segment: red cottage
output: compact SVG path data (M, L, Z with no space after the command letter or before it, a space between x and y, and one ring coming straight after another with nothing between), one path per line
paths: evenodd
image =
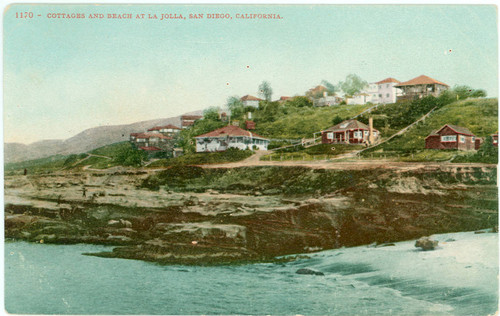
M332 127L321 132L322 136L322 143L325 144L337 143L356 144L365 143L369 142L370 136L370 127L365 124L360 122L356 120L346 120ZM380 134L378 130L372 128L373 132L373 138L372 142L378 138Z
M498 147L498 133L491 135L492 139L492 142L495 147Z
M449 124L446 124L438 130L432 132L425 140L425 149L448 149L471 150L475 150L476 136L466 128Z

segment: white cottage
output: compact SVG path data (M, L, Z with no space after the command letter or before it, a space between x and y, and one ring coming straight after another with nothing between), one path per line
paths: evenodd
M259 102L264 100L251 95L246 95L242 97L241 96L240 100L244 106L250 106L258 108L259 106Z
M250 149L267 150L269 142L269 140L249 131L247 131L236 126L229 125L195 137L196 143L196 152L209 152L224 151L230 148L237 148L243 150Z
M375 83L378 85L378 103L385 103L383 104L392 103L396 103L396 101L397 97L401 95L402 91L398 88L396 86L401 82L393 78L387 78L385 79Z

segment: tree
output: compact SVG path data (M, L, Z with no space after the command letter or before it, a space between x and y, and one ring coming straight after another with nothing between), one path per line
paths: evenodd
M479 150L478 149L478 154L482 156L495 157L497 160L498 152L498 148L493 145L493 141L492 136L487 136L484 142L481 146Z
M328 94L328 95L332 95L332 96L336 94L336 91L337 93L339 89L328 81L326 80L322 80L322 85L325 86L326 90Z
M290 107L288 106L301 108L304 107L311 107L313 106L313 102L308 98L304 96L296 96L291 99L286 101L285 104L285 106Z
M471 97L476 98L482 97L486 97L487 95L486 91L482 89L476 89L478 90L474 90L471 94Z
M464 85L456 85L453 89L457 96L457 99L461 100L469 98L472 92L473 91L471 87Z
M332 124L335 125L336 125L342 122L343 120L344 122L344 119L337 115L332 121Z
M204 110L203 115L204 119L213 120L218 120L219 118L219 108L217 107L211 107Z
M147 160L147 155L144 151L136 149L131 147L127 147L119 151L117 155L114 159L115 162L120 165L127 166L133 166L138 167L142 165L143 161Z
M351 96L361 91L364 87L368 85L367 81L363 80L362 78L355 74L349 74L348 76L347 74L345 81L341 81L338 85L347 95L351 95Z
M259 86L259 95L265 99L266 101L270 102L272 97L273 91L268 81L263 81Z
M481 97L486 97L486 91L481 89L473 89L469 86L463 85L457 85L451 90L456 93L457 97L457 99L462 100L466 99L470 97L476 98Z
M244 106L242 102L238 96L232 96L227 99L226 106L229 110L231 112L231 116L234 118L238 117L243 115L244 111Z

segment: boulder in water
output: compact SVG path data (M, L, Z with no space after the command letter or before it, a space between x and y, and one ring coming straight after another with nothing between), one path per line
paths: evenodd
M296 274L317 275L325 276L324 275L324 273L319 271L317 271L310 269L306 268L302 268L298 270L297 269Z
M439 241L432 240L428 237L423 237L419 239L418 239L415 244L415 247L422 248L422 250L426 251L429 250L434 250L436 246L437 248L438 242Z

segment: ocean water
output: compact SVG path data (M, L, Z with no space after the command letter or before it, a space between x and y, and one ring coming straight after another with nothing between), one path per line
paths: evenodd
M165 266L133 260L100 258L82 255L82 253L110 250L109 247L90 245L54 245L14 242L5 242L5 308L9 313L32 314L238 314L371 315L492 315L498 308L498 235L494 234L457 233L433 236L441 242L438 250L425 252L416 250L413 241L397 243L393 246L377 248L361 247L339 249L310 254L311 258L283 264L270 263L212 267L192 266ZM307 268L323 272L324 276L295 274L299 268Z

